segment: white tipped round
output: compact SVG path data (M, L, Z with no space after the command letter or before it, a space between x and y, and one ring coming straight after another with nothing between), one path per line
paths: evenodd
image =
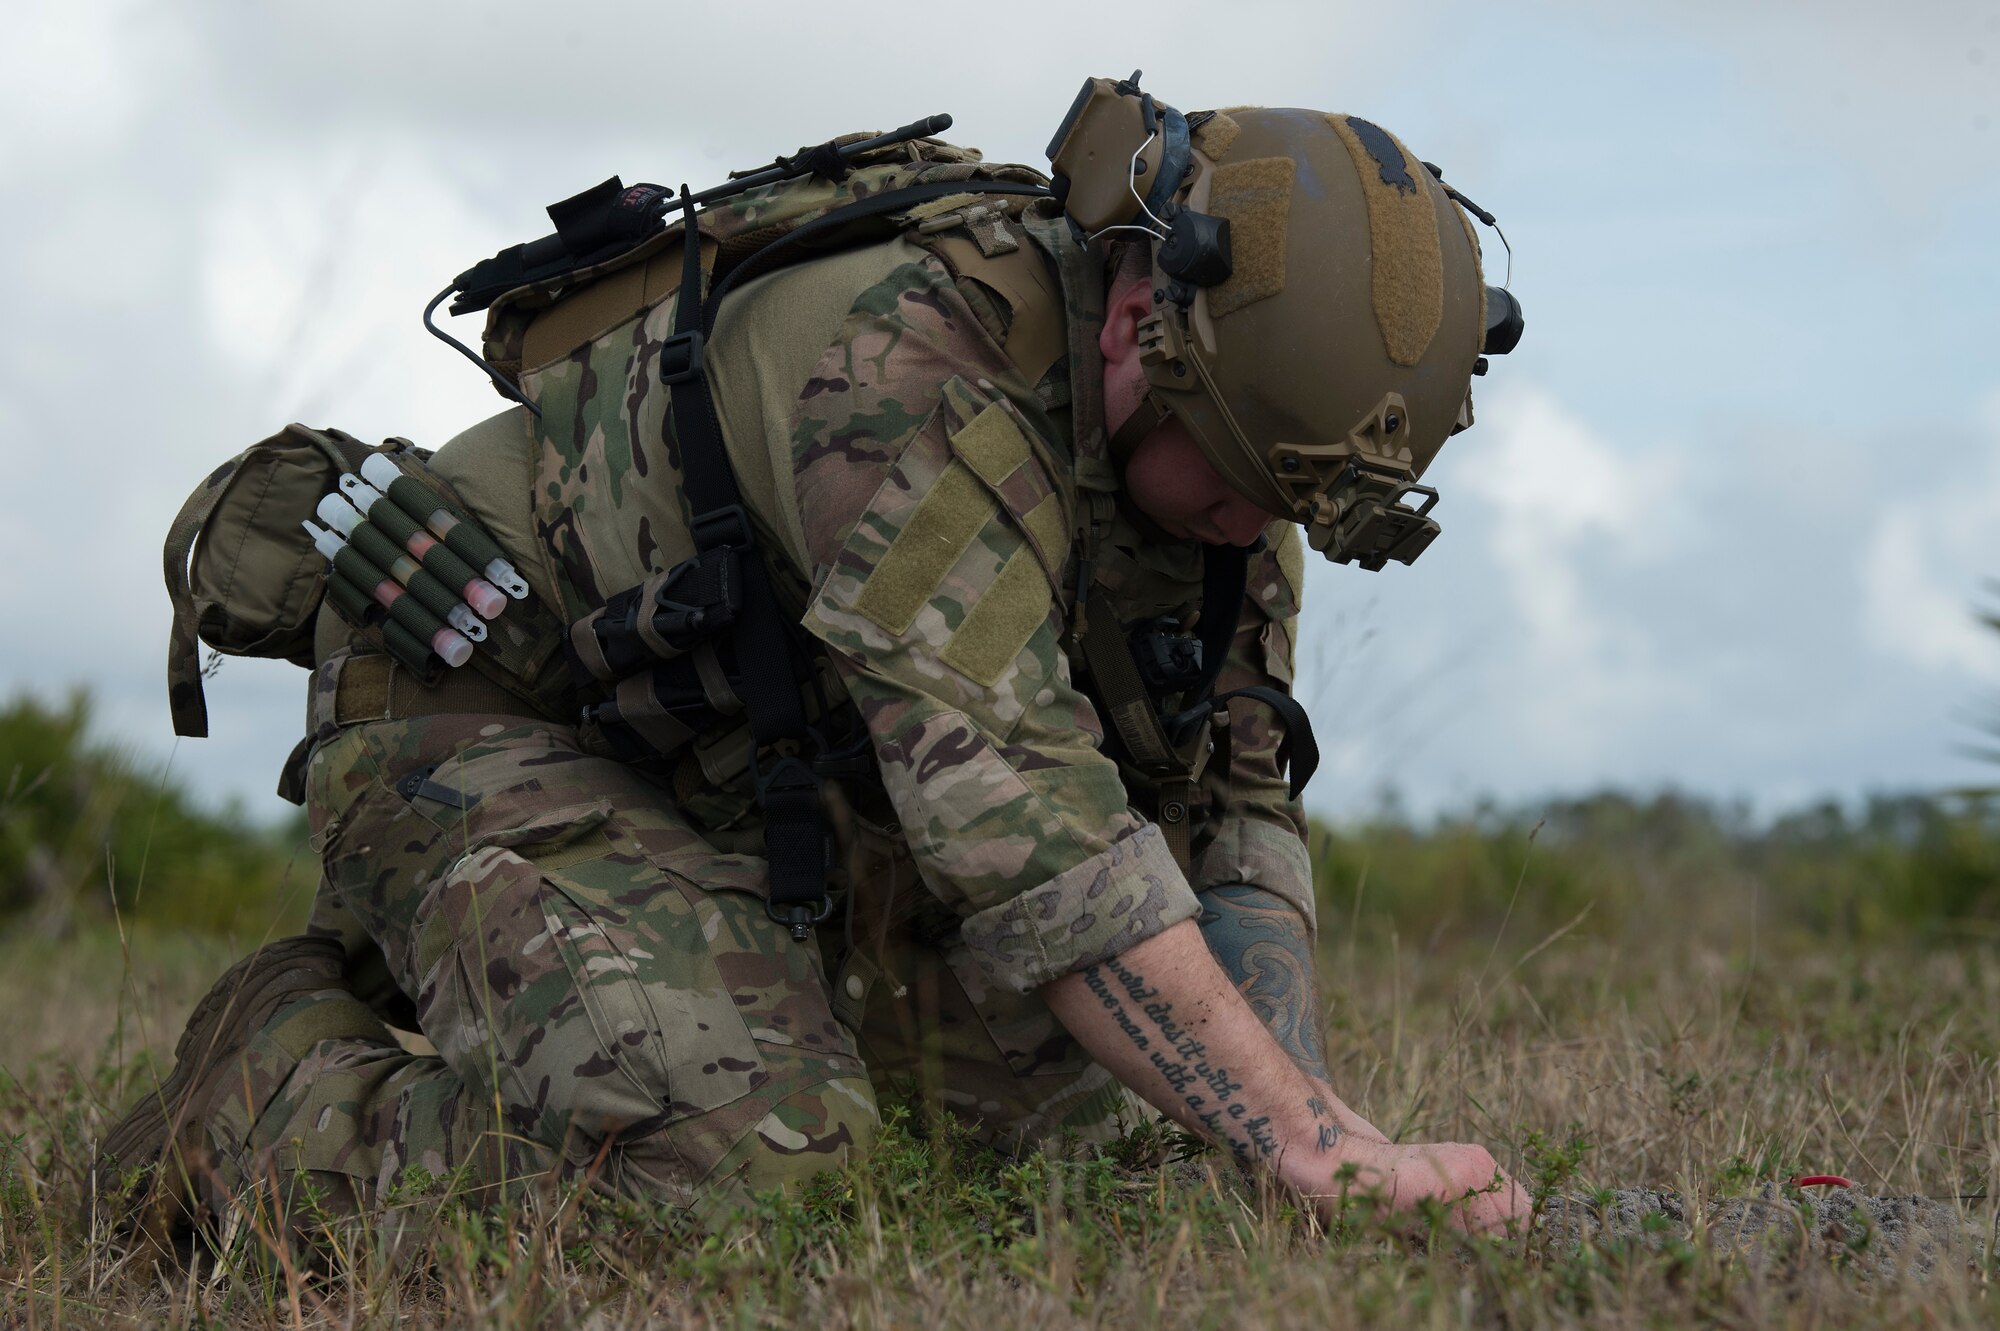
M318 552L331 562L339 551L344 547L344 543L339 536L332 532L317 526L309 520L303 520L301 525L309 533Z
M494 619L504 611L508 599L499 589L482 579L475 578L465 587L463 594L466 601L478 614L486 619Z
M351 473L341 475L339 482L341 489L360 512L365 515L371 510L373 504L383 496L358 476Z
M472 644L463 636L449 628L440 628L431 639L432 650L449 666L454 668L464 665L473 652Z
M321 520L344 536L351 536L355 527L363 518L340 494L330 493L323 497L317 508L317 513Z
M516 599L525 599L529 593L528 585L515 569L504 559L494 559L486 565L485 572L488 580Z
M452 606L447 618L450 624L475 643L485 641L488 635L486 627L467 605L457 604Z
M375 453L364 458L361 465L361 476L377 489L385 493L393 482L401 476L401 471L386 455Z

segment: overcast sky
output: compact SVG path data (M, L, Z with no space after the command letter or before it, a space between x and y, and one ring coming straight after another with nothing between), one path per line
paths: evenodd
M303 672L231 659L210 687L213 738L173 744L163 688L167 611L157 550L177 504L210 467L291 419L434 444L501 405L474 370L419 330L422 304L470 261L548 230L542 206L610 175L698 187L830 135L952 112L954 140L1033 164L1084 76L1146 70L1145 86L1177 105L1288 104L1361 113L1386 125L1502 220L1528 336L1478 389L1479 426L1451 442L1433 469L1445 534L1414 568L1316 568L1308 589L1301 692L1314 706L1326 760L1308 800L1325 813L1365 811L1392 785L1418 810L1614 785L1747 797L1767 811L1814 797L1992 779L1960 754L1970 712L2000 693L2000 640L1972 620L1985 578L2000 576L2000 2L1488 4L801 5L343 3L339 5L26 0L0 46L0 225L12 317L0 319L0 441L8 482L0 548L0 694L92 689L105 731L259 813L302 723Z

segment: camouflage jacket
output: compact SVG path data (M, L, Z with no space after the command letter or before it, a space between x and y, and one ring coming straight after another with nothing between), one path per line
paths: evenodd
M1103 275L1054 220L989 224L978 250L1038 247L1041 293L983 283L965 235L909 236L763 276L726 302L708 353L709 376L744 500L806 630L824 644L873 741L889 805L929 890L958 917L964 941L995 983L1023 992L1125 949L1199 910L1192 887L1257 882L1314 918L1301 810L1287 799L1272 718L1254 703L1231 703L1233 764L1199 811L1192 886L1175 863L1158 828L1137 813L1066 653L1079 473L1109 477L1101 407ZM656 356L674 321L670 299L522 377L540 408L532 491L535 567L572 618L693 552ZM1258 682L1289 688L1303 563L1297 528L1279 522L1250 564L1248 591L1218 691ZM1122 509L1098 555L1096 577L1128 625L1160 614L1188 619L1201 601L1201 547L1148 538ZM722 846L749 828L754 809L725 741L700 748L697 779L675 782L682 801ZM1048 370L1031 382L1011 335L1033 317L1058 330Z

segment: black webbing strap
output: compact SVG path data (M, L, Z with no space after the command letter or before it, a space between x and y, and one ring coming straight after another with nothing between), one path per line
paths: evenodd
M1130 643L1105 591L1092 589L1081 644L1104 720L1115 733L1129 762L1151 788L1155 799L1154 818L1183 874L1192 872L1192 807L1199 768L1173 743L1133 658Z
M1130 642L1105 592L1092 588L1081 643L1099 701L1129 760L1154 788L1157 820L1182 871L1191 873L1193 808L1208 754L1205 730L1208 717L1224 701L1210 697L1225 663L1241 612L1247 579L1248 549L1226 545L1205 546L1200 637L1203 653L1203 677L1190 694L1194 703L1171 719L1162 719L1133 659Z
M1214 708L1209 699L1227 658L1242 611L1247 584L1248 548L1231 545L1205 545L1202 608L1198 629L1203 652L1203 677L1190 710L1201 720ZM1183 741L1188 737L1183 731L1175 737Z
M1253 685L1233 690L1214 699L1212 704L1219 709L1235 698L1249 698L1272 708L1282 722L1284 733L1276 754L1279 768L1289 768L1289 799L1298 799L1316 770L1320 756L1309 715L1295 698L1267 685ZM1219 748L1217 758L1227 773L1228 755ZM1224 728L1219 733L1225 737L1229 732Z
M823 743L808 725L801 691L808 681L800 666L807 659L782 611L766 565L754 548L754 533L733 472L703 360L722 300L735 286L807 254L803 244L853 223L954 194L1046 193L1041 187L993 181L947 181L913 186L863 199L808 222L744 259L703 297L699 234L692 197L682 189L683 271L673 333L661 348L661 377L670 390L670 424L682 461L683 485L692 511L691 532L699 552L728 546L743 551L743 607L732 632L739 688L752 731L752 771L759 805L765 817L765 846L770 888L766 912L800 940L832 911L825 890L832 849L815 763L826 757ZM757 755L770 748L778 760L763 767Z
M741 562L743 608L732 630L734 654L753 738L752 769L758 803L765 817L765 849L769 872L768 914L801 941L832 909L824 893L830 845L815 775L802 756L812 741L803 706L795 653L737 486L703 364L705 343L713 324L702 291L699 233L692 203L683 190L683 272L673 333L661 352L661 377L670 390L670 425L682 459L683 486L692 511L691 534L700 553L729 547L746 553ZM783 744L777 762L759 766L758 750Z

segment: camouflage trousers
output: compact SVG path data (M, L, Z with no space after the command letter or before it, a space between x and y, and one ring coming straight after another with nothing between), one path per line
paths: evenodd
M323 1193L365 1207L432 1179L493 1199L540 1178L581 1179L602 1190L717 1213L715 1208L837 1165L870 1143L879 1128L878 1094L914 1095L1000 1145L1103 1138L1144 1110L1069 1037L1039 997L990 990L956 944L953 923L921 884L894 829L848 823L845 908L803 944L765 916L765 862L717 850L687 822L664 787L626 766L582 752L571 730L514 716L442 715L356 724L324 738L310 761L308 810L325 871L313 929L342 937L358 974L370 967L437 1052L412 1053L382 1029L266 1051L267 1078L219 1116L213 1132L227 1169L316 1177Z

